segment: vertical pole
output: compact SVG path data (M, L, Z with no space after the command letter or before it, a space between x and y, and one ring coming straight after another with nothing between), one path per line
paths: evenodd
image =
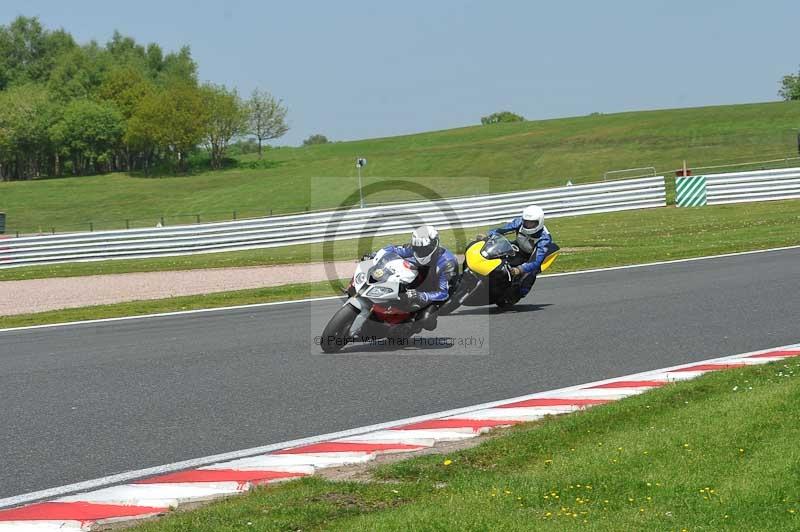
M686 177L687 175L687 167L686 160L683 160L683 176Z
M126 225L126 229L130 229L130 220L128 219L125 220Z
M360 206L363 209L365 205L364 204L363 194L362 187L361 171L361 167L362 166L358 165L358 184L359 188Z
M90 232L93 232L93 223L91 222L89 222Z

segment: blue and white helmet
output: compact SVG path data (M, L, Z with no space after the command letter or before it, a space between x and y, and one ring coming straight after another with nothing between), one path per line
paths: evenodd
M412 232L411 241L414 257L419 264L426 265L430 262L433 255L439 246L439 240L438 231L431 225L424 225L419 227Z

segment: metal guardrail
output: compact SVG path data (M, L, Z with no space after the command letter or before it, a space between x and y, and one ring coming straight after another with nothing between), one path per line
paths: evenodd
M666 200L664 176L501 194L417 202L275 217L198 225L23 237L3 241L0 245L0 268L39 264L117 259L158 257L273 247L404 233L423 223L430 223L441 229L478 226L505 221L518 214L524 206L533 203L540 205L550 217L568 216L666 206Z
M705 175L707 204L711 205L758 201L800 198L800 168L781 169Z

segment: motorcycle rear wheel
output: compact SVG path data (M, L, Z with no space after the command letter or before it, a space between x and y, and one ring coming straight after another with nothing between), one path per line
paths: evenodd
M323 352L328 353L333 353L339 351L344 345L351 326L359 313L357 309L350 304L345 304L335 313L326 326L323 331L320 343Z

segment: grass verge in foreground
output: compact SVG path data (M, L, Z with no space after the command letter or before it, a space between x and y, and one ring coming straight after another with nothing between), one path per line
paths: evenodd
M587 268L623 265L800 244L800 199L731 205L712 206L690 209L662 208L551 219L546 222L557 242L567 250L555 264L553 271L570 271ZM0 269L0 281L98 274L252 266L316 262L323 260L322 245L315 244L243 251L160 258L62 264ZM333 247L333 259L350 260L387 243L407 241L408 235L400 234L372 239L337 241ZM455 231L442 231L442 244L459 253ZM468 239L483 228L467 228L464 233Z
M262 288L151 300L145 300L50 311L46 312L6 316L0 316L0 329L7 328L97 319L191 310L290 300L337 295L331 288L328 282L297 284Z
M579 413L522 425L503 431L477 447L442 456L431 455L380 466L372 471L377 483L333 482L314 477L262 489L190 512L179 512L134 529L138 532L272 530L588 530L607 531L630 530L800 530L800 414L786 406L800 404L800 360L789 361L720 372Z

